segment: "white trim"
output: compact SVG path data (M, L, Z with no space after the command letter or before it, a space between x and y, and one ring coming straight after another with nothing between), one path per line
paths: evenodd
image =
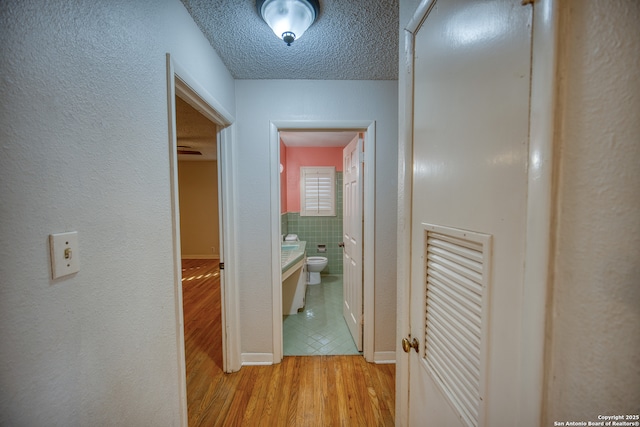
M553 192L553 146L558 26L558 0L541 0L533 3L532 78L530 121L526 242L523 300L521 319L521 331L519 381L520 386L519 407L519 426L537 426L541 424L544 387L544 341L546 313L546 303L550 263L552 198ZM396 425L408 425L409 382L408 357L401 349L399 340L410 332L409 312L410 292L409 273L410 269L412 169L413 67L414 35L426 17L435 0L422 0L404 31L405 45L399 72L399 110L400 123L399 132L397 281L397 320L396 411Z
M225 262L225 269L220 271L223 285L221 288L223 305L221 321L224 336L223 343L227 344L223 348L223 370L227 373L238 371L241 367L240 303L237 284L239 257L236 249L237 233L235 195L236 193L233 165L235 157L234 129L236 125L231 125L218 132L218 153L219 193L222 200L222 207L220 217L220 224L224 224L224 228L220 232L221 239L220 250L221 259Z
M282 297L282 281L280 244L281 238L280 192L280 174L279 167L280 163L279 130L276 123L270 122L270 163L271 185L271 237L272 271L271 275L272 285L272 305L273 309L272 330L272 336L273 350L272 363L280 363L283 356L283 335L282 324L283 320Z
M404 31L404 49L400 63L399 78L399 125L398 148L398 203L397 226L397 286L396 377L396 425L408 425L409 405L409 354L403 351L401 345L401 339L411 335L409 310L411 298L410 289L411 256L412 190L413 111L414 65L414 35L437 0L422 0L414 12Z
M211 121L222 127L230 126L234 121L234 117L212 96L194 79L190 75L187 70L170 58L169 54L167 54L168 58L172 63L175 77L181 82L175 85L177 95L186 100L195 108Z
M396 352L394 351L383 351L381 352L375 352L374 355L374 363L379 364L395 364L396 362Z
M234 249L235 245L235 208L234 197L235 191L232 166L234 149L233 138L233 117L203 88L182 68L174 60L175 84L175 93L186 101L219 127L217 146L219 195L221 207L220 224L221 240L220 251L223 256L221 260L228 266L221 274L221 318L223 334L222 346L223 352L223 372L234 372L240 369L241 365L240 352L240 339L239 298L234 284L236 283L237 255Z
M176 316L176 336L179 391L179 409L182 426L188 426L187 400L186 389L186 366L184 336L184 318L183 314L181 258L179 226L180 220L179 216L178 193L177 143L175 109L175 74L174 63L168 53L166 57L167 73L168 121L170 176L172 227L173 267L175 308Z
M365 242L363 250L363 282L364 286L363 293L363 356L367 362L374 362L375 338L375 254L375 174L376 124L373 120L366 129L364 145L364 198L363 209L364 219L363 242Z
M242 366L253 366L272 365L274 362L274 355L271 353L242 353Z
M555 0L541 0L534 3L533 20L532 61L530 111L527 211L526 234L521 322L520 364L519 381L521 385L519 399L518 418L520 426L538 426L542 424L542 416L544 385L545 328L547 291L550 281L551 222L553 203L553 158L556 79L559 2Z
M237 257L234 250L235 234L235 226L233 222L235 206L233 199L234 191L232 173L233 134L231 125L234 119L215 98L210 95L196 80L167 53L166 57L167 71L168 122L172 226L172 233L174 268L174 287L176 306L176 326L181 424L185 427L188 423L186 389L186 368L184 344L184 325L182 291L182 281L178 190L177 143L175 109L175 97L179 96L188 102L219 127L218 134L218 170L219 182L223 188L220 197L221 209L223 214L220 219L222 232L221 239L221 254L226 254L227 265L235 266ZM235 283L236 279L235 268L228 268L221 276L221 304L223 332L223 368L225 372L233 372L241 367L238 300Z
M416 28L409 28L404 31L404 37L405 45L399 73L399 125L398 148L398 198L397 229L397 304L396 308L397 316L396 347L396 413L395 424L401 426L408 426L409 402L409 354L402 351L401 340L411 334L409 313L410 301L411 242L412 164L412 153L413 131L412 121L413 113L413 63L414 39L412 31ZM418 8L412 22L419 13Z
M365 183L364 202L364 241L369 243L364 245L363 257L364 261L363 282L364 286L363 301L363 355L366 361L374 363L375 306L375 144L376 140L374 120L358 120L344 121L322 120L318 121L308 120L279 120L270 122L271 214L271 231L272 275L273 319L272 323L273 337L273 363L279 363L283 356L282 317L282 297L280 255L280 244L281 234L279 152L280 152L279 135L279 130L352 130L365 131L365 154L364 179Z

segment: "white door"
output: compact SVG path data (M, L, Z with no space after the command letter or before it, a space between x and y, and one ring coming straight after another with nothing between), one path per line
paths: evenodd
M358 350L362 352L363 342L363 326L362 322L363 310L362 258L363 244L362 240L363 230L363 171L362 164L363 140L358 136L343 149L343 241L344 245L343 258L343 291L344 297L343 314Z
M522 292L526 215L528 138L532 8L521 4L521 0L437 0L414 37L413 141L411 239L410 333L419 343L417 353L411 348L409 358L409 425L414 426L497 426L518 425L518 365L521 336L519 324Z

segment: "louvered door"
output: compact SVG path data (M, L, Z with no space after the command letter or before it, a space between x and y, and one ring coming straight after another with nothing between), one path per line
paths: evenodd
M518 419L522 378L519 370L522 327L524 256L526 223L532 7L515 0L438 0L415 22L421 22L413 41L413 60L412 165L406 165L411 174L411 242L410 335L419 341L418 353L403 354L409 371L409 405L407 425L441 427L525 425L529 420ZM491 235L491 243L481 241L482 234Z

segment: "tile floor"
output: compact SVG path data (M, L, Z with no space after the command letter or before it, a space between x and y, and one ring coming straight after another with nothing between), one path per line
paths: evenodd
M343 294L343 286L342 275L324 275L321 284L307 286L305 309L296 314L284 316L283 325L283 344L285 356L323 355L356 355L361 354L357 349L342 314Z

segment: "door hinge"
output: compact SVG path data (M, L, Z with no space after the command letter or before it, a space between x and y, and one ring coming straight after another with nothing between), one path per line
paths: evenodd
M359 153L359 159L360 163L364 163L365 159L364 153L365 152L361 151Z
M220 270L224 270L224 262L220 262L219 264L219 268Z

